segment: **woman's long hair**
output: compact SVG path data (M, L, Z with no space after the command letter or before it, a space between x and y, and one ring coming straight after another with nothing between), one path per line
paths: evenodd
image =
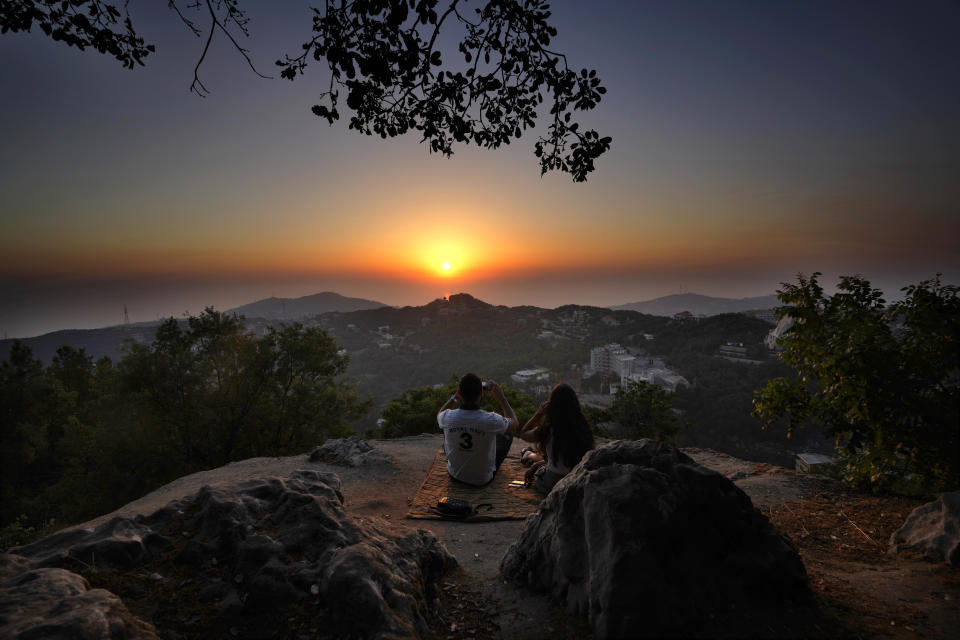
M564 466L571 468L578 464L584 454L595 447L593 433L583 413L575 391L569 384L561 382L554 387L550 394L545 414L545 419L539 430L538 442L543 443L552 438L550 455L557 454Z

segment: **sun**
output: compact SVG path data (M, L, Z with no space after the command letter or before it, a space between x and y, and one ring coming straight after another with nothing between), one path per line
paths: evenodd
M445 238L425 238L419 247L411 242L411 248L415 250L420 267L428 277L446 280L463 276L471 267L473 263L469 246L465 248L459 241Z

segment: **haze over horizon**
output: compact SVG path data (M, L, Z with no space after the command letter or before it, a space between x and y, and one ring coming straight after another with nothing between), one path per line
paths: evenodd
M551 47L566 54L572 68L595 68L609 92L583 122L614 141L584 185L556 172L541 178L533 150L534 134L496 152L459 146L450 160L428 152L413 134L385 141L348 131L343 120L331 127L309 112L326 80L318 64L295 82L258 79L221 37L200 72L212 94L202 100L186 90L202 45L162 3L132 3L131 16L141 36L158 46L143 67L129 72L110 57L50 41L39 33L0 35L0 256L0 337L25 337L59 329L120 324L125 304L133 322L237 306L271 296L296 297L327 291L399 305L421 305L446 294L465 292L494 304L552 307L572 303L609 307L684 291L733 298L768 295L801 272L823 271L821 282L830 292L840 275L861 274L895 300L901 287L942 274L949 284L960 282L960 41L955 37L960 5L945 0L921 3L555 2L552 7L558 34ZM274 74L273 61L310 37L308 4L251 7L251 38L244 42L258 67Z

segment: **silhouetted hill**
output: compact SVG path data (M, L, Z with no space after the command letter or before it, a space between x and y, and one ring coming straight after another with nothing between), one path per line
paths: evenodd
M18 340L31 348L34 356L46 364L50 363L58 348L67 344L77 349L82 348L96 360L105 355L116 361L120 356L120 350L127 339L142 343L153 342L160 321L153 321L128 325L119 325L96 329L78 329L57 331L30 338L10 339L0 340L0 360L5 360L9 355L13 343Z
M84 348L95 360L107 355L116 361L120 356L120 350L125 340L130 339L144 344L154 339L159 320L129 325L120 325L95 329L57 331L34 337L18 339L31 348L35 357L46 363L50 362L60 346L69 345L77 349ZM228 310L227 313L237 313L250 319L259 318L269 321L293 320L333 312L349 312L382 308L388 306L379 302L358 298L346 297L333 292L324 292L295 299L272 297ZM7 358L15 339L0 340L0 361Z
M696 315L704 315L709 316L727 313L736 313L749 310L764 309L771 309L781 305L775 295L735 299L711 297L693 293L685 293L666 296L647 301L630 303L611 307L620 310L631 310L653 315L670 316L684 311L688 311Z
M293 320L330 312L348 312L389 306L380 302L359 298L346 297L334 292L323 292L315 294L296 298L283 298L271 297L228 310L227 313L236 313L251 318L261 318L275 320Z

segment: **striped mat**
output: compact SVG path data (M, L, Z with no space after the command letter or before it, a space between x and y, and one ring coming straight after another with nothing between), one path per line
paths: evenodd
M453 480L446 471L446 460L443 450L439 450L407 514L407 519L445 519L433 510L440 498L445 496L468 501L475 505L487 503L492 504L492 509L481 508L480 512L462 521L475 522L524 519L536 511L543 497L531 487L510 488L510 482L516 480L523 481L526 468L521 465L519 455L509 453L492 481L483 487L476 487Z

